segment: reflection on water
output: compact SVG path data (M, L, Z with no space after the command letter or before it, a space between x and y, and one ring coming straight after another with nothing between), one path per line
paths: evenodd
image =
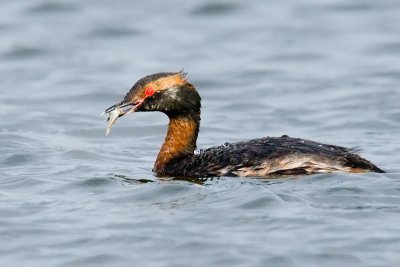
M5 0L0 21L2 87L0 101L0 211L1 261L4 266L89 266L220 266L394 266L398 264L400 197L399 172L400 126L399 59L400 5L398 1L294 1L212 2L175 0L166 2L126 1L54 1L22 2ZM335 174L273 179L229 178L225 177L210 179L158 178L150 171L166 131L167 117L156 113L133 114L120 120L109 137L104 137L105 123L98 113L120 99L137 79L145 75L162 71L177 71L183 68L189 72L189 77L202 96L202 122L198 144L199 149L256 137L289 135L344 146L362 148L361 154L388 172L384 174Z

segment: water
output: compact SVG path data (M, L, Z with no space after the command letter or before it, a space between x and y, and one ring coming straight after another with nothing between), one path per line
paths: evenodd
M0 266L397 266L400 261L400 158L398 152L400 148L400 3L395 0L373 1L332 0L328 1L144 1L19 1L3 0L0 21L0 68L2 75L0 105ZM287 135L340 145L361 147L362 155L386 170L387 174L355 174L316 175L301 178L269 180L245 178L223 178L204 181L169 181L156 179L150 170L166 130L167 117L156 113L135 114L118 121L109 137L105 137L105 122L99 115L103 110L118 101L139 77L161 71L176 71L183 68L189 72L189 78L197 87L203 99L202 126L198 143L200 148L257 137Z

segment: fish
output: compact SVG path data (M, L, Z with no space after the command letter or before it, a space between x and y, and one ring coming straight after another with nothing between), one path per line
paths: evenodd
M106 129L106 135L107 137L111 130L111 128L113 125L117 120L122 113L122 110L120 108L116 107L115 109L107 113L108 115L108 120L107 118L108 123ZM104 112L103 114L105 114Z
M135 104L131 102L124 103L126 102L122 101L108 108L103 112L102 111L102 115L108 114L107 122L108 120L108 122L106 130L106 137L109 134L113 125L117 120L117 119L125 114L134 112L139 107L142 102L143 101L137 101L136 104Z

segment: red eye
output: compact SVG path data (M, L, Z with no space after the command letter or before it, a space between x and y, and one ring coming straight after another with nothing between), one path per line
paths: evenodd
M148 87L145 91L145 95L148 96L152 96L154 93L154 89L150 87Z

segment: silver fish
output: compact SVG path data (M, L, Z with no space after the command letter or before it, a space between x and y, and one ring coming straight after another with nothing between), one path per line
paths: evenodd
M118 107L113 110L109 112L108 113L109 117L108 118L108 122L106 130L106 135L107 137L111 130L111 128L113 125L117 120L122 112L120 108L119 109Z
M108 114L108 122L106 130L106 136L110 133L111 129L111 128L118 118L128 113L134 112L137 108L143 102L141 101L137 101L136 104L135 104L131 102L126 102L122 101L106 109L102 114L103 115Z

